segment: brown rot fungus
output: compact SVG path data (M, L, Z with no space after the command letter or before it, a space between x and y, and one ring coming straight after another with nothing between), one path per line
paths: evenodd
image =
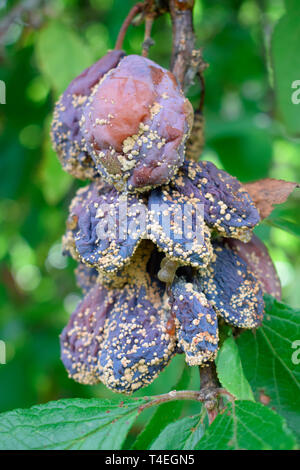
M101 381L108 387L117 392L130 393L150 383L166 365L174 354L184 352L188 365L206 366L216 358L219 334L218 327L219 318L234 327L252 329L262 324L264 308L263 291L280 297L280 283L265 246L252 232L259 221L259 214L249 194L237 180L209 162L185 162L175 180L145 193L121 193L113 186L97 180L78 191L71 204L64 243L65 251L78 260L77 280L86 295L72 316L61 337L62 359L71 377L79 382L91 384Z
M172 73L148 59L135 55L131 55L124 58L97 83L84 106L80 123L82 141L88 153L92 158L99 172L106 181L115 185L118 190L144 190L167 182L174 176L184 160L184 152L185 144L192 126L193 118L193 110L189 101L185 98Z
M146 271L146 264L150 255L149 249L148 256L144 256L139 267L135 272L136 276L128 277L128 282L120 289L108 289L96 282L88 292L71 317L61 336L62 360L71 377L78 382L86 384L94 384L101 381L108 387L117 392L130 393L152 382L161 370L166 366L176 350L176 341L170 307L162 285L158 280L152 279Z
M242 243L238 240L232 240L234 239L227 240L227 245L234 251L244 260L261 283L263 291L271 295L280 301L281 299L281 286L280 281L273 263L268 252L267 248L257 236L253 234L249 243Z
M207 300L205 296L198 287L196 278L191 282L187 282L184 277L175 278L171 291L172 293L170 301L175 319L179 346L185 353L186 357L186 361L190 366L201 365L215 358L218 348L218 327L217 316L214 310Z
M105 185L97 181L79 190L71 204L64 244L65 251L78 261L106 273L120 270L128 263L142 240L151 240L167 256L158 277L165 282L174 278L176 266L189 265L198 269L206 268L214 257L211 239L212 234L221 236L239 238L244 241L251 238L251 230L259 222L259 215L249 195L237 180L225 172L217 169L211 162L187 163L180 171L176 181L153 190L146 194L119 193L114 186ZM171 275L164 269L173 266Z
M82 143L83 137L79 125L83 109L91 93L93 88L110 69L115 67L124 55L123 51L111 51L73 80L57 102L54 112L52 126L51 134L53 146L58 155L64 170L81 179L89 179L93 178L98 174L93 161Z
M97 181L90 185L80 189L71 204L66 233L63 240L65 253L70 255L76 260L96 268L103 273L118 271L128 264L142 240L151 240L172 260L183 265L190 264L196 267L203 267L207 266L213 254L211 245L209 228L203 224L202 218L198 221L201 229L200 238L196 231L184 235L182 227L185 219L181 219L181 210L178 215L176 204L171 205L172 212L169 205L163 204L163 199L157 200L154 190L148 200L132 194L118 193L113 186L99 187Z
M238 180L224 171L217 168L212 162L186 162L174 184L177 190L187 202L192 198L204 206L204 219L207 225L213 230L225 237L240 239L245 242L251 240L251 230L260 222L260 217L257 209L254 204L252 199L247 191Z
M206 272L198 273L198 281L204 294L219 316L223 317L226 322L235 326L242 328L254 328L261 324L263 316L264 306L262 289L260 283L251 270L247 263L232 250L226 247L223 242L216 241L213 243L215 259L208 268Z
M236 179L208 162L188 162L180 169L176 180L143 194L119 193L114 187L97 181L79 190L71 205L64 243L66 251L80 263L77 269L77 280L86 295L75 311L61 337L62 359L71 377L79 382L92 384L100 381L116 392L130 393L150 383L166 365L175 353L185 353L187 364L205 366L215 359L218 349L218 318L235 327L253 329L262 324L264 308L263 291L279 297L280 283L265 246L252 232L259 220L258 212L249 194Z
M187 364L205 366L215 359L218 349L218 318L235 327L253 329L262 324L264 308L263 291L279 296L280 286L277 275L264 245L251 231L258 222L258 214L249 195L234 178L209 163L203 162L182 169L176 181L143 195L126 194L125 212L120 211L119 204L124 202L125 193L120 193L112 186L101 184L97 181L79 190L71 205L67 233L64 239L65 249L80 263L77 269L77 279L85 294L61 336L62 359L71 377L79 382L91 384L101 381L115 392L131 393L150 383L166 365L175 353L185 353ZM183 204L189 202L194 216L199 202L204 201L200 219L200 228L206 227L207 239L202 237L202 246L195 237L186 235L194 232L195 219L187 217ZM181 221L187 224L189 232L184 233L184 225L178 225L180 217L170 218L170 207L181 210ZM208 187L212 197L206 198ZM120 226L125 219L126 223L120 232Z
M140 198L132 194L121 194L112 186L102 186L96 181L90 185L80 189L70 205L70 213L67 224L67 232L63 240L65 251L78 260L101 271L108 272L115 271L123 267L130 259L134 253L140 241L145 235L146 228L137 224L137 213L144 214L147 209Z
M101 381L115 392L131 393L152 382L176 353L185 353L187 363L192 366L196 365L205 366L215 359L218 349L218 316L230 324L242 328L254 328L260 325L263 317L264 304L262 295L263 287L251 269L253 267L237 255L235 251L230 249L225 239L213 242L215 256L208 269L196 271L186 267L180 268L170 287L156 278L161 258L155 246L149 241L142 242L129 263L114 279L100 275L95 279L95 270L80 265L76 272L80 272L79 280L86 295L71 317L61 336L62 360L71 377L78 382L86 384L94 384ZM89 282L94 279L93 285Z
M79 178L94 180L78 190L70 206L66 233L63 239L64 252L79 262L76 271L77 282L84 295L61 335L61 357L70 377L83 384L103 383L113 391L129 394L151 383L176 353L183 353L189 366L208 366L216 357L219 345L219 326L225 322L236 328L254 329L261 325L264 312L264 292L281 299L280 283L266 247L252 232L258 223L270 214L274 205L283 202L298 184L268 179L243 185L234 177L209 162L188 160L189 155L194 158L203 142L203 113L198 109L198 121L193 129L190 150L186 153L185 149L193 124L193 110L173 74L145 57L134 55L125 56L120 50L125 28L121 28L116 48L73 80L56 105L52 127L52 140L64 169ZM137 4L124 25L129 24L136 12L143 13L143 4ZM179 53L173 69L178 77L192 79L178 74L182 57ZM197 69L197 53L186 71Z
M62 357L63 362L71 377L78 382L86 384L94 384L101 381L108 387L118 392L130 393L152 382L157 375L167 364L174 353L176 344L174 334L169 330L170 308L166 304L165 309L161 301L161 294L155 283L140 282L125 286L122 290L107 290L99 284L95 284L73 314L67 326L61 335Z

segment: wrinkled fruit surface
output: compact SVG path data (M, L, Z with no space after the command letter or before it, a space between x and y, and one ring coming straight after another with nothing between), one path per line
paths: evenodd
M54 113L51 132L51 136L54 149L57 153L65 171L80 179L90 179L96 176L97 172L93 161L82 142L83 138L79 124L83 109L93 88L110 69L116 67L119 61L125 54L121 51L110 52L86 70L73 80L57 102Z
M146 58L134 55L127 56L121 51L112 51L73 80L56 105L52 127L52 140L64 169L78 178L95 180L79 190L71 203L66 233L63 239L64 251L77 261L76 278L84 296L61 334L61 358L71 378L83 384L103 383L113 391L129 394L151 383L176 353L183 353L189 366L205 366L216 358L219 345L219 326L223 321L237 328L256 329L263 321L265 291L280 300L281 294L280 282L265 245L253 234L253 230L261 220L269 215L274 205L283 202L297 184L269 179L244 185L232 176L209 162L188 161L185 157L185 146L193 124L193 109L179 87L173 74Z
M122 59L117 66L104 76L94 88L83 110L80 126L86 148L93 160L99 172L106 181L113 184L120 190L148 189L150 187L168 182L182 164L184 159L184 146L192 125L193 117L192 107L178 86L175 78L171 73L148 59L139 56L131 55Z
M118 190L146 190L152 187L166 183L174 176L184 160L184 148L193 123L193 110L189 101L185 98L172 73L146 58L134 55L127 56L121 51L112 51L105 56L73 80L56 105L52 127L52 139L54 148L57 152L64 169L76 177L83 179L90 179L100 175L108 182L115 185Z

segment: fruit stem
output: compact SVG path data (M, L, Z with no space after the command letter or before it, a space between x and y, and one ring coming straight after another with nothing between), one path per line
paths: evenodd
M205 401L204 403L207 413L209 421L210 425L214 420L218 414L218 402L217 397L218 395L213 392L219 389L220 385L218 380L216 371L216 367L214 363L207 366L203 367L199 366L200 378L200 392L206 396L211 394L211 398Z
M143 57L148 57L149 48L154 44L154 42L151 37L151 32L154 19L153 16L147 16L145 20L145 33L143 45L142 54Z
M115 50L121 50L123 46L123 43L127 30L135 16L143 10L144 6L143 2L138 2L140 3L135 4L130 11L127 16L123 23L118 35L115 45Z

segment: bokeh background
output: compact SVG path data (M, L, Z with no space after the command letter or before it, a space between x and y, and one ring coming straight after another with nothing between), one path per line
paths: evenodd
M134 2L127 0L30 0L18 2L1 0L0 5L0 79L6 83L6 104L0 104L0 279L0 339L5 341L7 348L7 363L0 366L0 411L29 406L65 397L112 397L112 393L102 386L82 386L69 380L60 360L58 336L81 297L74 279L75 262L62 256L61 241L70 200L79 186L85 184L64 173L50 144L49 129L54 103L69 81L113 47L121 24ZM196 0L195 25L199 46L204 46L204 57L210 66L205 73L206 85L205 113L206 119L206 146L202 158L210 160L245 182L268 176L300 181L300 147L296 140L289 137L279 120L276 110L269 50L270 37L275 24L284 13L284 0L223 0ZM257 229L258 235L267 243L282 282L285 302L294 307L300 306L300 198L295 193L285 205L277 208L272 217ZM168 68L171 48L171 23L166 14L156 21L153 28L154 45L149 57ZM150 387L134 395L163 393L173 388L183 366L183 358L178 356ZM140 53L144 31L142 26L130 27L124 46L127 53ZM196 107L199 100L199 87L196 83L190 90L189 97ZM190 387L199 387L197 368L191 368ZM137 421L133 433L137 432L143 421ZM147 419L147 412L141 419Z

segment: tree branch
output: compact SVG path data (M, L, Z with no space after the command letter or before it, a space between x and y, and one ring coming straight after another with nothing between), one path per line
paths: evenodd
M180 391L173 390L168 393L156 396L148 397L143 398L149 401L143 405L139 406L139 413L150 407L159 405L163 403L180 400L188 400L201 402L205 404L209 403L215 399L219 396L226 395L230 400L234 400L233 396L223 388L208 388L203 390L197 391L188 390Z
M186 159L189 160L198 161L201 154L203 150L205 143L205 138L204 134L205 128L205 120L202 111L196 110L194 114L194 121L192 130L189 138L186 145Z
M145 33L143 45L142 54L143 57L147 57L150 47L155 44L154 43L153 39L151 37L152 23L153 25L154 17L152 16L146 16L145 23Z
M218 402L217 398L220 393L214 393L214 391L220 391L220 385L217 377L215 364L211 363L209 366L203 367L199 367L200 377L200 392L209 397L211 394L211 398L209 398L205 401L205 405L208 415L210 425L216 417L218 413Z
M205 91L205 85L203 76L203 72L207 66L203 59L201 49L196 49L195 44L196 40L193 27L193 14L194 0L170 0L169 3L172 22L173 36L173 44L171 64L171 68L177 79L181 85L185 93L194 82L195 75L198 75L201 85L201 96L199 108L195 113L194 125L186 149L186 158L189 160L198 160L204 146L204 123L203 110Z
M11 9L7 15L1 20L0 25L0 41L4 37L10 27L13 23L22 21L23 14L28 14L33 11L40 7L45 7L45 0L25 0L19 3Z
M201 51L195 48L195 38L193 26L193 14L194 0L170 0L169 4L172 23L173 37L173 43L171 63L171 68L178 81L181 85L184 91L186 92L193 82L195 76L199 69L202 59Z

